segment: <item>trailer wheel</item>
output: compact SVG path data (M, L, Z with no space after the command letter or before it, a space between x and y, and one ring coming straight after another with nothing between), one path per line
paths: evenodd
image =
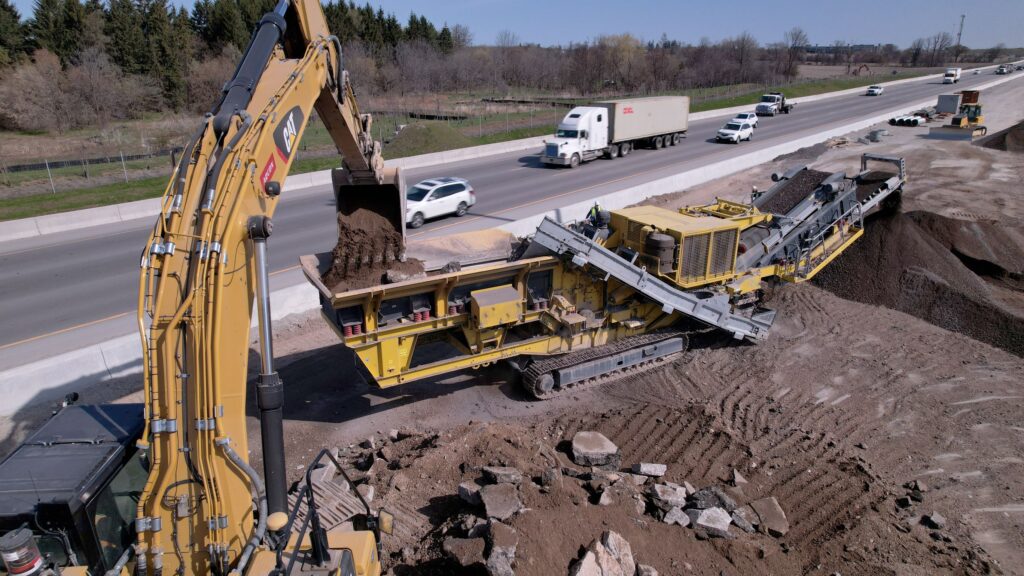
M624 157L628 155L631 151L632 147L629 142L625 142L620 145L620 156Z
M619 155L619 146L613 144L608 147L606 154L606 158L611 159L616 159Z
M574 169L579 167L581 162L580 158L578 154L574 154L571 158L570 163L570 169Z
M664 144L664 141L662 137L658 136L653 139L653 146L655 150L658 150L662 148Z

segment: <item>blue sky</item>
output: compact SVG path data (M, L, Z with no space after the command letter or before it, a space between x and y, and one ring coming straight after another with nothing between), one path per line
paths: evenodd
M696 43L703 36L717 40L748 30L762 43L781 40L784 31L798 25L807 32L812 43L827 44L839 39L854 44L895 43L905 48L912 40L945 30L955 35L961 13L967 14L962 43L970 47L989 47L1001 42L1011 47L1024 46L1024 0L624 0L591 0L584 2L561 2L554 0L370 0L371 4L396 14L404 23L411 11L425 15L436 23L465 24L472 30L476 44L492 43L501 29L512 30L522 41L548 45L587 40L603 34L628 32L645 40L658 40L662 34L684 42ZM33 0L13 0L24 18L30 17ZM191 6L192 0L171 0L177 4Z

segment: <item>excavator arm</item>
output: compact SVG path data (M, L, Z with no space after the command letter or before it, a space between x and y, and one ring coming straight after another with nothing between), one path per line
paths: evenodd
M383 213L404 236L404 193L398 172L384 170L380 144L370 138L370 117L359 113L337 39L330 34L318 0L282 0L261 21L219 104L207 117L184 152L164 195L162 210L142 259L137 318L143 347L146 432L139 445L148 452L150 473L137 509L137 573L215 574L244 573L290 539L283 531L288 519L283 431L284 386L274 369L266 245L273 228L271 220L306 126L314 109L331 134L344 163L333 175L340 213L362 206ZM260 367L255 388L255 406L249 406L248 377L250 328L254 303L258 318ZM262 477L249 462L247 407L260 417Z

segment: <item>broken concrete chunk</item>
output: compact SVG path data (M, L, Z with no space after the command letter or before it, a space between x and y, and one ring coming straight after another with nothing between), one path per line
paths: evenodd
M740 513L740 509L738 509L731 514L732 522L744 532L751 533L755 532L754 526L746 519L744 515Z
M469 480L459 484L458 489L459 498L472 505L477 505L481 504L480 494L481 486L476 480Z
M732 522L732 518L726 510L716 507L700 510L693 525L699 526L710 532L713 530L720 532L727 532Z
M618 561L609 550L602 545L595 542L596 545L593 550L596 558L597 563L600 568L602 576L625 576Z
M667 471L667 465L654 463L645 463L641 462L633 465L632 470L634 474L653 477L662 477Z
M636 567L629 542L625 540L622 536L613 531L606 531L602 534L601 543L618 562L620 568L624 576L634 576Z
M667 511L662 521L668 524L676 524L683 527L690 525L690 517L680 508L674 507Z
M375 438L370 437L360 442L360 447L371 450L376 450L377 446Z
M649 477L645 475L629 473L626 473L626 475L634 486L640 486L644 485L647 481Z
M904 496L896 499L896 505L901 508L910 508L913 504L913 500L908 496Z
M608 506L614 504L614 500L608 490L603 490L598 499L597 504L601 506Z
M638 564L636 568L636 576L659 576L658 571L654 568L648 565L644 565Z
M514 576L513 566L518 542L518 537L514 529L502 523L492 521L488 526L487 540L490 545L490 552L487 558L487 568L490 576Z
M773 497L768 497L750 503L751 508L755 511L758 516L760 530L776 537L780 537L788 533L789 528L789 524L787 519L777 500Z
M737 508L734 512L740 516L746 521L755 527L759 525L759 519L755 511L748 505L744 505L744 506Z
M696 490L694 486L687 481L684 481L682 485L686 490L688 494L692 494L696 492Z
M485 486L479 490L479 494L485 508L488 517L500 520L505 520L518 512L522 507L515 485L509 484L494 484Z
M573 461L579 465L598 466L604 466L618 463L620 459L618 447L602 434L594 431L582 431L576 433L572 441Z
M518 469L511 467L503 467L487 466L482 469L484 475L487 480L493 483L501 483L520 484L522 480L522 474Z
M362 497L366 502L372 502L375 495L375 491L374 486L367 484L361 484L356 487L356 490Z
M573 565L569 572L569 576L602 576L602 570L598 563L596 554L592 551L588 550L580 561Z
M689 506L693 508L702 509L706 509L716 507L725 509L729 513L737 508L736 502L727 494L723 490L716 486L710 486L696 491L690 498Z
M493 555L487 559L486 568L489 576L515 576L512 564L506 556L497 556Z
M929 514L922 516L921 523L927 527L934 530L942 530L946 525L946 520L942 515L935 511L934 511Z
M677 486L671 486L667 484L654 484L648 490L652 503L657 507L663 510L668 510L674 507L682 508L687 504L686 491L684 488Z
M449 537L444 540L442 544L442 548L446 556L452 559L461 566L466 567L479 566L484 564L484 560L483 556L485 547L485 540L478 538L457 538Z
M541 476L541 485L550 487L556 484L561 484L562 474L560 469L556 467L550 467L543 472Z
M733 486L738 487L748 484L748 481L741 474L737 469L733 469L731 481Z

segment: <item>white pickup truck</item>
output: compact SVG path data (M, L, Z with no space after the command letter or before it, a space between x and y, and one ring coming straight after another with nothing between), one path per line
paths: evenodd
M787 100L785 96L779 92L773 92L762 95L759 102L754 110L758 116L774 116L780 113L788 114L796 104Z

